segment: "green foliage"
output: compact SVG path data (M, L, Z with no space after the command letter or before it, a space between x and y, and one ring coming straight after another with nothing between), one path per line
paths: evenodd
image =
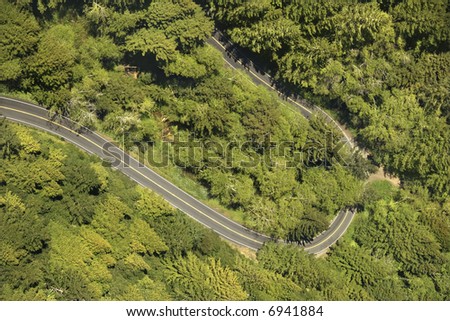
M403 35L406 39L410 48L418 50L432 50L441 51L450 49L448 43L450 38L449 21L450 15L448 9L448 2L441 0L430 1L416 0L414 1L407 1L401 2L390 8L389 11L397 22L396 27L399 33Z
M75 35L73 30L69 26L61 25L55 25L43 34L37 47L37 52L26 61L26 72L27 76L23 83L25 88L37 88L50 91L59 89L67 84L71 80L72 74L71 68L75 65L75 54L74 41Z
M79 60L82 66L87 69L86 72L88 74L93 70L99 69L102 65L109 69L120 61L122 54L119 49L112 41L109 37L99 37L95 38L89 37L85 39L79 48Z
M42 219L36 215L36 213L27 209L18 196L8 191L5 196L0 198L0 203L2 207L1 228L3 237L2 256L5 263L19 263L18 259L24 257L30 252L39 252L45 245L47 238ZM32 231L27 230L26 226L33 226ZM19 239L17 241L13 240L15 236Z
M16 153L1 161L2 168L29 169L53 167L65 174L56 183L62 191L60 197L49 197L44 202L41 195L34 197L35 189L24 190L20 187L26 176L7 174L5 182L0 185L0 231L2 238L0 245L0 295L1 299L34 300L91 300L108 299L131 300L168 300L172 298L166 287L174 288L173 297L178 297L179 293L190 293L190 285L167 282L165 276L158 273L156 267L165 265L167 255L175 267L182 270L185 263L200 264L206 293L211 293L211 299L234 300L245 300L248 295L241 287L237 274L210 255L222 256L226 262L233 263L235 253L214 235L174 210L154 193L133 185L127 186L125 178L101 166L99 160L84 156L75 147L69 146L44 134L39 134L20 126L2 122L2 137L8 137L7 132L13 132L18 139L15 143ZM87 207L92 211L90 220L80 221L76 217L86 217ZM196 251L203 259L195 258L191 251ZM88 197L92 192L92 184L95 188L96 196ZM187 254L187 259L179 257L180 252ZM183 239L182 231L187 235ZM68 213L65 205L70 207ZM89 177L79 177L85 174Z
M389 279L395 270L395 266L386 259L378 260L374 257L370 255L370 251L367 249L358 247L356 244L341 243L340 246L334 248L331 257L331 261L336 264L339 268L344 269L349 280L353 281L362 286L372 286L378 283L382 283Z
M342 10L331 18L336 39L341 39L341 44L345 50L364 47L374 43L380 45L394 42L395 35L391 16L379 9L377 4L373 2L344 6Z
M354 283L350 283L342 280L340 273L327 261L315 258L314 256L305 252L297 246L268 243L258 252L258 260L264 268L279 274L291 280L301 287L304 296L312 300L366 300L371 298L366 291Z
M127 38L127 42L126 47L128 51L136 52L136 51L140 52L143 56L149 53L155 56L156 61L168 62L175 58L176 50L176 43L170 39L166 38L165 34L161 31L156 29L142 29L135 33L131 36Z
M371 182L367 183L364 187L364 191L362 196L362 200L365 206L369 206L374 203L382 199L388 201L393 198L397 191L394 187L389 181L383 180L378 180Z
M164 242L171 250L171 252L178 255L185 254L192 249L195 249L201 241L203 232L198 230L198 225L193 222L184 214L180 212L172 212L167 215L161 216L152 221L152 225L157 233L160 235ZM171 235L175 230L178 236L174 239Z
M171 299L226 300L449 300L449 188L448 131L449 101L448 4L443 1L302 1L201 1L234 41L257 54L285 87L343 113L374 161L401 178L402 190L380 182L361 185L374 166L342 145L340 132L317 116L308 121L265 90L254 86L243 73L224 69L221 54L204 43L213 30L213 23L192 0L71 2L56 0L26 0L13 3L1 1L0 80L2 89L17 92L78 121L80 125L102 130L133 151L149 142L151 148L170 141L169 159L206 187L209 194L225 206L242 212L245 225L278 238L307 242L326 228L334 215L343 207L360 205L354 229L334 246L329 256L318 259L293 246L266 244L258 254L258 263L241 257L212 231L208 231L157 196L103 167L101 163L58 141L1 120L0 124L0 269L0 300L167 300ZM195 136L204 153L192 155L177 144Z
M135 204L137 210L142 217L146 219L151 220L155 219L161 216L169 215L173 210L162 198L158 196L153 192L141 187L137 187L139 194L139 200Z
M49 257L49 265L54 269L53 273L63 271L69 267L73 271L68 273L67 277L70 279L75 278L79 278L81 282L87 284L87 291L94 297L100 297L106 293L107 289L106 284L113 278L107 266L103 263L100 255L96 255L91 251L89 246L85 239L71 231L71 229L57 224L50 224L49 227L51 240L50 245L52 250ZM67 295L71 295L71 289L67 289ZM70 282L76 282L71 280Z
M62 19L56 19L37 35L36 45L20 57L27 69L17 89L31 91L36 99L61 114L72 117L81 126L102 129L119 141L123 147L133 149L141 145L177 135L180 139L191 137L193 133L203 141L205 153L192 155L184 149L170 146L173 162L193 173L223 205L248 212L246 225L285 239L293 227L307 220L313 223L295 234L316 234L326 227L327 215L334 215L343 203L353 203L347 198L342 203L333 200L340 191L318 198L313 196L321 191L309 189L313 201L306 206L297 200L303 175L310 171L305 166L321 166L331 160L334 164L339 160L333 151L339 147L339 139L327 133L333 130L317 117L309 126L307 121L281 104L277 98L261 88L255 87L241 74L224 70L221 55L204 43L212 31L213 24L192 0L175 1L160 0L147 3L111 2L87 3L83 10L75 5L62 2L31 3L40 8L39 21L47 21L46 15L61 15ZM69 181L68 185L71 195L87 193L89 198L107 190L108 183L100 169L89 168L69 159L70 169L62 173ZM278 21L274 14L270 32L261 24L256 32L266 39L263 50L267 50L274 44L281 51L286 50L285 41L297 42L302 32L288 19ZM90 223L98 207L91 202L87 205L75 203L67 196L63 201L72 222ZM255 18L265 13L272 5L267 1L260 4L252 3L235 17L253 12ZM319 173L338 186L348 177L334 171ZM56 179L47 183L47 196L62 197ZM305 208L319 209L317 220L302 219ZM77 19L67 22L61 9L63 3L71 13L77 12ZM130 64L138 68L138 80L126 74ZM253 32L251 27L241 35L243 39ZM283 146L287 148L273 148L273 144Z
M321 232L327 229L330 223L315 209L310 209L306 214L302 216L297 226L290 232L288 236L288 240L294 242L310 242Z
M3 298L80 300L98 299L106 295L112 283L112 268L118 263L114 257L116 250L111 244L116 244L114 234L121 232L119 227L112 235L99 228L94 230L95 224L78 226L89 221L78 221L75 217L86 217L85 209L93 206L90 202L95 202L94 198L86 197L93 192L92 185L97 187L96 172L91 169L88 158L81 158L79 152L53 140L50 149L47 141L38 142L35 133L22 127L3 124L1 137L8 137L7 132L14 132L19 140L15 142L17 151L13 159L2 160L1 167L7 171L5 186L1 185L0 207L3 212L0 221L0 229L3 237L0 243L0 254L2 269L1 290ZM144 221L136 219L131 227L124 226L132 231L129 241L128 253L132 253L132 248L144 248L145 253L151 254L168 249L155 233ZM131 214L131 210L112 196L107 203L113 206L119 218L110 222L111 216L106 211L103 226L107 223L121 225L120 218L121 212ZM96 168L108 185L103 185L103 189L115 188L114 181L118 179L110 176L112 172ZM52 182L59 191L58 195L49 194L48 187ZM30 189L20 188L24 182L33 182ZM64 205L70 205L70 211L65 213ZM15 193L10 191L18 191L26 203ZM50 175L55 176L52 181L47 181ZM28 175L19 174L27 169ZM97 214L94 222L101 221ZM35 198L33 193L39 193L39 198ZM40 199L47 197L47 204ZM103 191L97 188L96 193ZM105 239L105 234L111 239ZM43 296L43 289L47 294ZM74 225L70 222L79 223Z
M298 285L276 273L263 269L256 264L246 260L238 260L236 269L243 283L244 290L252 295L249 299L253 300L276 301L304 300L309 298L306 293L304 293Z
M124 288L120 288L120 294L116 298L121 301L170 301L171 297L166 291L166 289L163 283L152 280L147 276L145 276L135 284L129 285Z
M160 0L151 2L146 10L137 13L120 15L113 15L113 20L129 18L125 22L114 28L108 28L117 36L122 37L126 34L124 48L127 53L138 53L148 60L156 62L164 71L168 75L178 76L197 79L206 75L205 67L190 54L201 46L211 33L213 28L212 22L204 15L200 8L190 0L180 1Z
M407 204L393 202L392 200L388 202L381 200L369 207L369 218L364 227L358 226L356 241L370 248L372 253L376 255L392 257L400 263L403 270L417 275L427 274L432 275L438 271L440 265L444 262L444 258L440 252L441 248L434 235L424 226L417 221L417 212Z
M135 220L130 227L131 237L131 242L130 247L136 252L140 254L155 254L165 252L169 249L168 248L153 229L143 220Z
M209 1L205 4L233 41L257 54L264 65L259 67L276 75L277 80L303 97L312 97L317 101L343 112L345 119L356 128L360 143L369 148L376 162L406 181L426 187L435 198L445 198L449 196L448 140L448 114L449 78L448 65L450 19L448 1L438 0L384 1L322 0L318 1ZM365 171L353 170L360 177L366 176Z
M19 79L23 71L23 62L21 58L25 57L34 51L35 47L38 42L39 27L34 17L25 12L18 10L18 8L11 4L6 0L2 0L0 3L2 10L0 14L0 33L1 37L0 62L0 81L13 81Z
M1 153L2 159L6 158L10 158L18 154L20 147L20 142L15 132L9 122L8 123L4 117L0 121L0 129L2 134L0 137L0 143Z
M306 172L303 176L303 183L301 189L311 189L316 196L316 203L318 208L329 214L335 213L340 209L346 206L354 205L359 200L360 183L340 166L335 166L332 171L326 171L321 168L315 168Z
M166 272L168 281L173 287L175 292L180 299L199 300L217 300L232 301L245 300L248 295L241 287L236 274L228 268L222 266L220 262L213 259L203 262L190 252L185 258L181 258L172 265L169 265Z

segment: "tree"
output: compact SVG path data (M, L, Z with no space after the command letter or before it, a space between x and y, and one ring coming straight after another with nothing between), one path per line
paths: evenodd
M411 206L407 204L380 200L373 205L369 210L369 221L362 226L360 225L357 230L355 240L360 244L371 249L371 254L376 255L391 256L400 263L403 270L418 275L431 275L437 272L443 261L440 245L436 240L433 234L422 225L417 222L417 214Z
M123 237L123 236L127 227L120 223L124 220L126 215L131 215L131 209L118 198L112 195L108 195L104 201L97 206L94 218L92 222L93 227L104 237L109 241L117 237Z
M169 250L168 248L160 238L156 232L144 221L140 219L135 219L133 223L131 224L130 229L131 234L130 239L130 246L134 252L142 255L147 254L151 255L154 254L160 254L165 252Z
M138 186L136 188L139 194L139 198L135 204L137 210L141 217L149 222L153 221L157 217L171 215L174 210L164 199L153 192L145 188Z
M206 41L213 31L213 23L205 16L200 7L196 6L193 9L194 13L184 19L176 20L168 26L165 32L167 36L176 40L180 51L183 52L189 52L193 49L202 45Z
M208 168L202 171L202 178L208 183L210 195L217 198L225 205L235 207L244 207L249 205L255 193L253 180L246 176L242 175L233 175L228 172L224 172L220 169Z
M238 28L232 29L230 33L232 39L242 46L249 47L253 52L260 53L271 53L271 57L277 57L277 53L287 49L285 48L296 43L301 37L301 32L299 27L292 21L282 17L272 21L272 19L255 23L248 27Z
M2 36L0 54L0 81L7 83L18 79L22 76L23 70L23 61L22 59L33 52L38 41L39 26L33 16L23 11L19 11L17 7L5 0L1 0L0 4L3 9L0 15L0 33Z
M382 200L388 201L394 198L398 191L389 181L383 180L376 180L378 181L369 182L364 186L364 190L363 194L362 199L364 205L369 206L374 203L378 201L384 199Z
M335 37L337 41L341 42L345 49L356 48L360 48L369 44L379 42L393 43L395 35L392 20L390 15L380 10L377 4L373 2L367 3L360 3L343 7L342 11L335 15L332 19L334 27Z
M396 284L397 288L400 284L399 280L394 277L395 276L396 268L392 261L385 259L378 259L371 255L371 251L369 249L360 247L356 244L344 241L337 246L333 247L330 257L332 262L344 270L349 280L353 281L364 287L373 286L380 282L382 283L391 278L395 278L391 284Z
M163 31L156 29L141 29L126 39L126 50L130 52L140 52L144 57L147 53L153 55L156 61L168 63L170 61L174 61L176 56L176 43L171 39L167 38Z
M8 121L3 117L0 121L0 145L1 155L3 159L12 157L18 154L20 147L20 142L13 128Z
M310 297L300 288L300 287L290 280L285 278L278 274L264 269L248 260L243 259L239 259L237 263L236 270L237 273L245 291L250 295L249 299L252 300L274 301L293 300L304 300Z
M325 213L329 215L333 215L343 207L355 204L359 200L360 183L353 177L341 166L334 166L331 171L323 170L325 169L319 167L308 170L302 176L303 182L299 192L302 193L308 193L309 188L316 195L316 199L312 204Z
M282 132L283 128L280 128L280 112L277 105L274 101L274 97L262 91L259 87L243 104L241 103L242 109L241 113L243 116L241 120L242 124L247 130L246 136L250 141L261 144L267 140L265 139L272 139L277 140L283 137Z
M177 54L173 61L168 64L168 65L164 67L164 71L167 76L175 76L187 78L198 79L206 76L206 70L205 66L197 62L195 58L190 55Z
M191 220L184 214L178 211L176 211L168 215L160 216L151 221L152 226L170 250L171 253L175 255L183 255L197 248L203 237L204 232L204 228L196 222ZM175 230L177 237L172 237Z
M8 191L4 196L0 196L0 207L2 214L0 218L0 231L3 235L1 248L2 256L2 265L19 265L21 259L25 259L29 253L36 253L42 250L47 245L48 237L43 220L37 215L35 211L26 208L22 200L16 195Z
M283 232L282 228L278 223L279 218L278 213L278 209L276 203L268 199L259 197L254 199L248 209L246 218L248 226L253 229L258 231L262 231L267 234L273 237L277 238L282 236Z
M272 243L266 243L262 249L258 251L257 256L258 260L264 268L277 273L294 282L298 285L313 299L325 298L329 299L336 298L344 299L345 298L367 296L364 292L358 293L358 288L347 282L342 282L339 273L333 268L329 262L315 258L313 255L307 253L297 246Z
M172 298L167 292L165 285L163 283L153 280L147 276L145 276L135 284L131 284L124 288L118 289L120 291L118 295L114 297L122 301L170 301Z
M224 133L229 121L229 115L224 108L222 101L211 99L207 102L199 102L188 99L179 102L176 108L178 121L182 124L186 124L197 133L203 136L204 135L220 134Z
M450 38L449 23L450 17L448 9L449 5L447 1L438 0L430 2L419 0L400 2L392 6L389 11L396 22L395 27L402 36L406 38L407 42L409 48L418 50L441 51L445 51L449 50L448 42Z
M69 193L89 194L94 195L98 194L100 187L100 183L98 179L94 170L89 166L85 164L86 163L79 159L71 159L68 163L63 169L62 173L67 179L70 183L66 183L66 188Z
M130 112L119 112L121 111L108 114L105 118L104 123L104 128L114 134L114 136L121 140L121 143L125 143L125 146L120 146L123 148L126 146L131 146L133 143L142 141L142 133L139 129L141 128L141 120L138 113Z
M75 59L76 53L74 45L75 35L73 30L70 26L62 25L55 25L44 33L38 45L36 53L28 58L26 62L26 68L27 78L23 81L24 88L36 88L45 91L57 90L66 85L71 80L72 74L72 68L75 63Z
M288 234L287 239L292 242L300 242L298 243L310 242L320 233L324 231L329 227L329 223L324 215L323 215L315 209L313 208L308 210L299 220L299 222L293 230Z
M193 253L188 253L186 258L179 258L172 264L167 267L167 279L180 299L197 300L223 300L228 301L232 300L236 301L246 299L248 295L242 288L235 273L228 268L222 266L220 262L210 258L207 262L202 262Z

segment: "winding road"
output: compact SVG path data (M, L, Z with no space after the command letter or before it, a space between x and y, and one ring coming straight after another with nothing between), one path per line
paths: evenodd
M69 119L61 117L52 117L46 109L36 105L7 97L0 97L0 115L10 120L52 133L75 145L89 153L97 156L110 163L112 167L117 169L141 185L152 190L160 195L173 206L185 213L200 223L214 231L224 238L236 244L255 250L261 248L263 243L272 239L250 230L224 216L196 199L150 169L103 137L92 131L85 129L81 132L75 130L76 124ZM305 246L305 250L313 254L319 254L325 251L341 237L348 227L355 213L350 210L342 210L327 230Z
M52 115L43 107L16 99L0 96L0 115L10 120L43 130L58 136L91 154L96 155L108 162L112 168L116 168L139 184L156 192L172 205L203 225L211 229L224 238L238 245L257 251L266 241L276 241L269 237L248 229L224 216L174 185L151 169L141 163L108 140L96 133L87 129L75 130L80 127L68 118ZM318 236L311 242L303 246L306 251L312 254L322 254L344 234L351 222L356 211L352 209L343 209L338 214L328 229ZM222 52L224 59L229 66L235 69L240 68L245 70L256 84L262 84L281 94L271 83L271 78L265 74L261 74L251 65L245 64L229 51L221 36L217 32L207 41ZM294 98L287 97L288 101L298 108L305 117L309 118L317 109L312 111ZM344 140L353 147L352 140L342 127L332 119L329 115L322 111L330 121L342 131Z
M324 119L337 128L342 134L342 140L352 148L356 147L350 134L344 127L344 126L336 121L325 111L319 107L311 104L306 101L282 92L274 85L274 80L271 76L264 72L259 68L241 52L241 49L233 43L222 33L216 29L213 34L212 37L207 40L207 43L218 50L222 53L223 59L228 66L233 69L240 69L245 71L252 80L254 84L261 85L277 93L280 97L284 97L288 103L295 107L305 118L310 118L312 115L317 114L322 115Z

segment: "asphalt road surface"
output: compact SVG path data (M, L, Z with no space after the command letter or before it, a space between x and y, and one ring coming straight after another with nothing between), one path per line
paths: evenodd
M0 96L0 116L5 117L10 120L52 133L75 145L89 153L93 154L110 163L111 167L116 168L139 184L152 190L161 196L173 206L177 208L205 226L211 229L224 238L236 244L255 250L261 248L263 244L272 239L248 229L224 216L196 199L171 183L129 155L109 141L98 134L87 129L77 130L78 126L67 118L51 115L45 108L15 99ZM319 254L325 251L342 236L350 224L355 212L351 210L341 210L328 229L311 242L304 246L305 250L313 254Z

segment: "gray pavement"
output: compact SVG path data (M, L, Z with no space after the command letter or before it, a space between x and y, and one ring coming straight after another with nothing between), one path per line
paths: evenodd
M0 116L5 117L10 120L43 130L58 136L91 154L96 155L110 163L112 167L117 169L141 185L152 190L161 196L173 206L226 239L236 244L254 250L261 248L264 243L272 239L248 229L224 216L174 185L151 169L144 165L109 141L98 134L87 129L77 130L78 126L70 120L64 117L55 117L42 107L12 98L0 97ZM319 254L324 252L341 237L350 224L355 212L351 210L344 209L339 212L329 229L304 246L306 251L313 254Z

